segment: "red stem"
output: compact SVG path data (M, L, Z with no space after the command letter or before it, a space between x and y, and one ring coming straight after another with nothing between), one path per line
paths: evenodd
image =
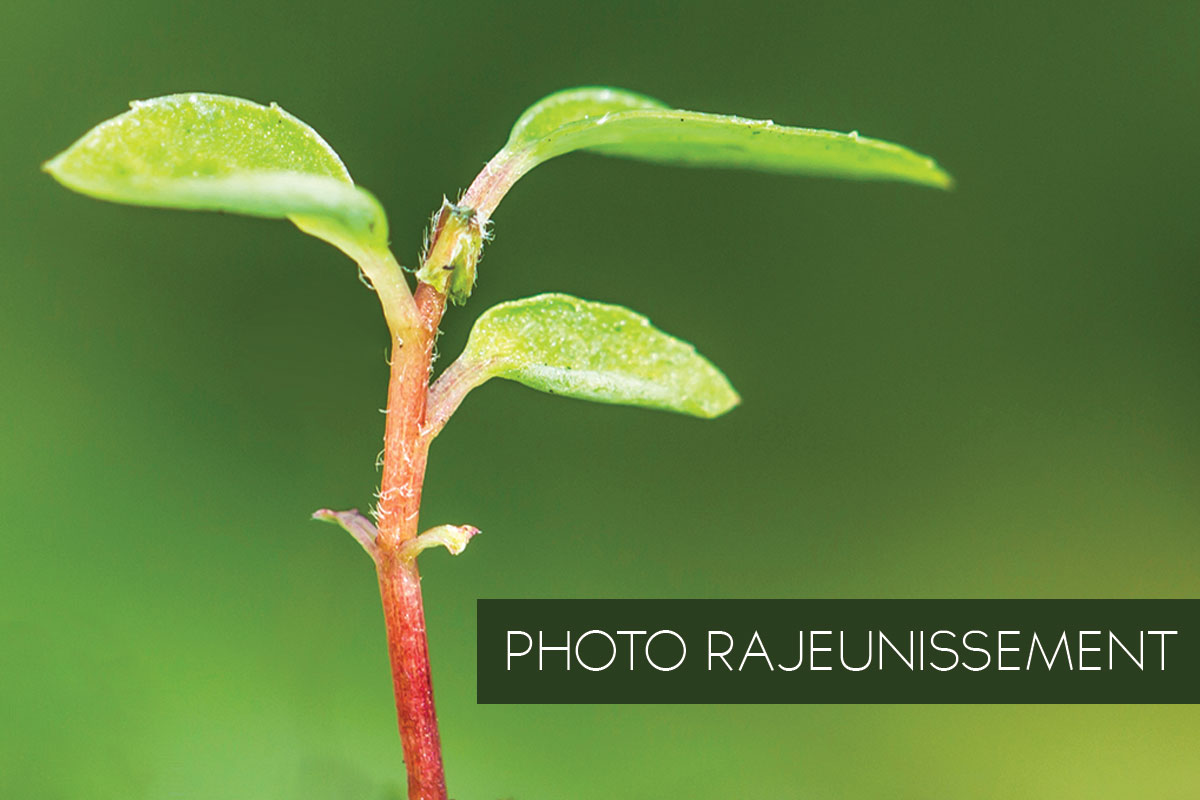
M401 738L408 775L409 800L446 800L447 794L433 694L419 572L415 561L399 557L400 546L417 535L419 510L429 440L421 435L425 415L432 350L446 298L422 283L415 296L420 325L397 335L393 341L382 481L378 505L377 570L385 620Z
M447 792L433 694L420 582L415 560L403 565L397 558L380 558L378 573L392 669L399 727L408 777L408 797L412 800L446 800Z

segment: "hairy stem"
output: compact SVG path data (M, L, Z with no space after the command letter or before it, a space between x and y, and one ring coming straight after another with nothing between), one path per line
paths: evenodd
M461 205L472 209L478 214L481 223L486 223L504 196L517 180L536 164L525 151L511 151L506 148L495 155L477 176L460 201Z
M400 732L408 778L408 797L412 800L446 800L447 792L433 695L420 582L415 560L405 563L400 558L386 556L380 559L378 570L388 641Z
M378 505L377 570L384 613L400 731L408 777L409 800L446 800L447 794L432 687L419 572L415 560L401 557L401 546L418 534L418 517L429 442L421 433L425 415L432 350L446 299L422 284L416 293L417 325L394 331L385 441L383 474Z

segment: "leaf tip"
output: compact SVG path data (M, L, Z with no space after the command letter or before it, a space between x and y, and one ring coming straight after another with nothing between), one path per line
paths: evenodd
M61 165L67 153L64 151L47 160L40 165L41 171L46 173L60 182L62 181L62 172Z
M917 180L925 185L946 191L953 191L956 187L956 179L933 158L926 156L919 156L921 161L920 174Z
M934 162L931 163L934 179L933 186L944 191L954 191L958 185L955 177Z
M40 164L40 170L48 175L61 186L73 192L87 195L91 193L86 181L74 170L68 160L73 152L69 149Z
M713 419L723 416L731 411L742 403L742 398L734 388L726 381L720 394L702 407L702 419Z
M728 405L719 413L723 414L728 412L741 405L743 400L739 393L730 386L730 394L731 396Z

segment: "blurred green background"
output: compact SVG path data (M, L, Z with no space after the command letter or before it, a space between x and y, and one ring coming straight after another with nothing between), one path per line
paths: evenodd
M472 304L446 316L442 365L458 352L475 315L492 303L552 289L628 305L696 345L729 374L745 405L716 422L568 401L496 381L472 395L433 448L424 521L471 523L486 531L462 557L425 556L426 607L451 794L461 800L561 798L1194 798L1200 795L1200 720L1194 707L810 706L476 706L473 605L478 597L1190 597L1200 594L1200 149L1200 6L1058 4L375 3L19 0L0 11L0 176L0 508L0 796L7 798L381 798L398 796L403 777L377 594L368 560L345 534L306 520L312 509L370 504L383 425L386 332L376 304L341 254L282 223L111 206L63 191L37 166L133 98L200 89L277 102L321 131L389 211L397 254L413 265L428 213L470 181L525 106L555 88L599 82L641 90L678 105L881 136L933 155L960 180L957 192L661 167L575 155L536 169L503 203Z

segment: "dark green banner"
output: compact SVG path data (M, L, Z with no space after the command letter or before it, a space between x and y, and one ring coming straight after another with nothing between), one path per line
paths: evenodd
M1200 701L1200 630L1197 626L1200 600L479 600L478 605L478 702L488 703L1192 703Z

